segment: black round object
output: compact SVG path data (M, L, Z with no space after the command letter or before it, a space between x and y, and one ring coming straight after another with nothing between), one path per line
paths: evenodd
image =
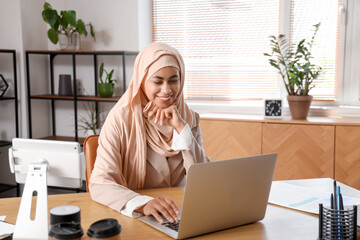
M62 206L56 207L50 210L50 224L51 226L58 223L67 222L74 222L79 223L81 222L80 217L80 208L76 206L66 205L64 206Z
M49 236L56 239L77 239L82 237L83 235L83 229L82 229L80 224L79 223L71 222L66 222L62 223L58 223L50 227Z
M120 233L122 229L121 226L116 219L110 218L106 219L103 219L96 222L91 225L87 232L87 235L92 238L106 238L114 236Z

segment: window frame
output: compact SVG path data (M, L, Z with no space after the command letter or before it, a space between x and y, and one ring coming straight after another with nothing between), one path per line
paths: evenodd
M356 14L360 11L360 1L354 0L341 0L342 9L341 10L339 40L339 52L338 77L336 81L336 100L332 101L313 101L310 110L310 115L323 116L331 116L331 115L352 117L359 116L360 112L360 69L358 66L360 62L360 45L355 43L360 42L360 32L356 30L360 28L360 15ZM230 114L263 115L263 101L258 101L254 100L250 101L246 100L240 101L216 101L186 100L190 107L201 114L211 113ZM289 34L290 2L286 0L280 0L280 27L279 32L287 35ZM284 115L290 115L286 98L287 94L284 86L281 83L281 97L284 101ZM148 10L150 17L150 22L152 17L152 0ZM152 30L151 32L151 40L152 38Z

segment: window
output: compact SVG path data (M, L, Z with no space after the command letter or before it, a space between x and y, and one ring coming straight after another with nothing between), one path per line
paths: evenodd
M321 26L316 39L313 52L318 62L324 68L324 73L316 82L316 87L310 92L316 99L335 100L337 81L339 74L337 65L343 61L339 57L339 0L294 0L290 1L274 0L191 0L185 1L163 0L153 0L153 41L166 42L178 49L184 58L186 69L185 98L196 100L250 100L279 97L285 94L282 90L282 80L277 72L268 64L268 60L262 53L270 51L269 36L279 34L281 29L295 44L301 39L311 36L314 24L321 22Z

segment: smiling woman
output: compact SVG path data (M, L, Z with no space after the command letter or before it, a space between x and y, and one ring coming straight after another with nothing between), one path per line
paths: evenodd
M192 164L209 161L204 152L199 122L199 115L190 109L184 100L183 91L185 78L183 60L177 50L167 44L153 43L143 49L136 58L133 77L128 89L109 114L100 133L96 162L90 180L89 188L92 199L116 210L127 216L134 217L141 215L152 215L160 222L164 221L160 213L170 222L177 221L178 208L173 200L166 195L155 198L140 195L134 192L135 189L183 186L186 179L186 173Z
M179 70L177 68L169 66L161 69L154 74L146 83L144 87L145 93L148 99L156 104L159 108L165 108L169 106L173 103L175 97L178 93L180 88L179 74Z

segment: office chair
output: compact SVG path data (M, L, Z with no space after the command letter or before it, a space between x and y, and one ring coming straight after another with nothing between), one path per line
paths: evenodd
M94 165L96 158L98 145L98 141L99 135L91 135L86 138L83 144L84 153L86 161L86 188L87 192L89 192L89 188L88 187L90 178Z

